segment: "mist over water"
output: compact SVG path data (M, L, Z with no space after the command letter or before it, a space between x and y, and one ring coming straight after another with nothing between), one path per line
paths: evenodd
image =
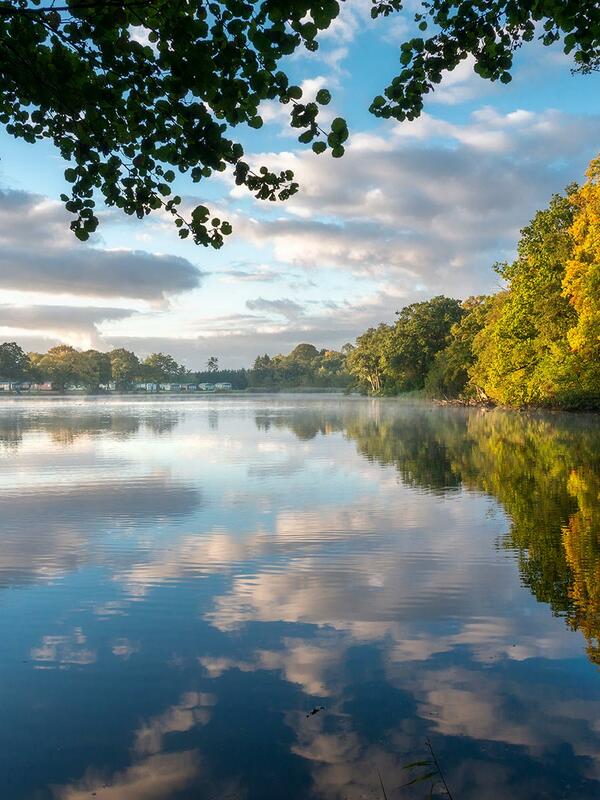
M429 736L456 800L599 797L600 793L600 421L597 417L481 411L336 396L215 397L187 400L19 400L0 403L0 794L10 800L200 800L235 798L250 800L380 798L379 771L389 797L428 797L427 782L399 791L410 776L402 765L424 757L424 739Z

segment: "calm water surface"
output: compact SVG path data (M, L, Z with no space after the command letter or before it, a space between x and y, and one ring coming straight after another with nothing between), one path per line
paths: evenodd
M414 774L402 765L425 757L423 743L429 736L456 800L600 797L600 424L598 419L449 409L337 397L281 396L160 401L8 400L0 404L0 791L1 800L285 800L382 798L378 770L389 798L428 798L428 782L400 789Z

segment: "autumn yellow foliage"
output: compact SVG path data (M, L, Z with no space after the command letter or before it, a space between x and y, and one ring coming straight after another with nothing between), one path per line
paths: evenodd
M593 359L600 358L600 155L591 162L586 173L587 182L570 198L575 208L574 219L570 231L573 244L572 257L567 261L563 283L563 292L577 312L577 323L568 333L568 340L572 349L584 357Z

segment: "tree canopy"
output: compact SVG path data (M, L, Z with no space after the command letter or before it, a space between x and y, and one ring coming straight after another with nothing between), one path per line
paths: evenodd
M29 366L29 361L27 355L19 345L15 342L5 342L0 345L0 378L5 379L18 379L28 374Z
M422 388L437 353L445 347L452 326L459 321L464 313L460 301L442 296L437 296L428 301L412 304L401 309L394 325L381 324L376 328L370 328L357 339L355 348L347 355L347 367L359 382L375 393L392 393Z
M471 371L474 382L485 389L488 396L501 403L518 405L543 402L556 395L571 372L571 351L566 338L567 331L575 322L575 312L561 292L566 263L572 252L572 243L569 231L573 218L573 207L567 191L566 195L555 195L547 208L538 212L530 223L522 229L517 258L513 263L496 265L497 270L506 283L508 290L497 295L491 304L486 324L474 339L475 363Z
M160 208L172 216L182 238L190 237L198 244L220 247L232 228L229 222L213 215L205 205L197 205L188 216L182 213L182 198L173 191L177 173L187 174L198 184L217 172L231 171L234 180L262 200L285 200L299 189L290 170L272 171L267 165L253 171L232 131L238 126L262 127L261 102L272 99L290 107L290 123L302 144L312 144L313 151L342 157L349 130L344 119L336 117L327 130L319 126L319 107L330 103L331 93L324 88L308 103L300 87L291 83L280 62L300 49L317 50L320 35L341 12L338 0L257 0L218 0L1 0L0 5L0 122L11 135L29 142L50 140L69 164L64 173L72 192L60 196L74 217L70 228L83 241L98 227L97 200L141 218ZM484 78L509 82L515 48L538 36L545 45L560 42L565 53L572 55L575 70L587 72L600 65L600 6L591 0L574 3L561 0L479 0L470 4L457 0L423 0L414 14L414 26L420 34L400 44L401 70L369 107L377 118L413 119L422 111L424 98L441 80L443 74L471 55L475 71ZM401 0L372 0L372 18L402 13Z
M473 348L474 338L484 327L488 318L489 308L494 299L486 296L473 296L461 303L464 314L459 321L452 325L446 347L437 352L425 380L425 388L428 395L440 398L455 398L461 394L465 396L474 392L470 391L473 387L469 385L469 372L476 360Z
M573 184L551 198L548 207L537 212L531 222L522 229L515 262L495 265L505 285L496 295L470 297L462 303L442 297L402 308L394 326L382 324L357 337L356 347L347 358L347 366L358 382L376 394L424 388L431 397L484 400L508 406L559 406L571 408L600 408L600 157L593 160L587 171L587 180L581 187Z
M109 353L112 374L112 378L120 388L133 380L141 374L139 359L134 353L123 348L116 348Z
M163 381L171 381L181 379L186 373L186 369L175 360L170 354L165 354L160 352L149 355L142 363L142 371L145 378L156 382Z
M351 379L346 367L346 356L341 352L325 349L318 350L313 344L300 343L288 355L278 354L271 357L267 354L257 357L251 370L247 372L249 385L258 388L274 388L279 389L303 387L334 387L343 388L349 385Z
M262 388L275 390L300 387L345 388L351 383L351 377L346 367L346 353L324 348L319 350L312 344L301 343L289 355L258 356L251 369L234 369L220 368L218 356L210 356L204 370L193 371L178 363L172 355L160 352L151 354L141 361L134 352L121 348L105 352L90 349L83 352L65 343L51 348L45 353L25 352L16 342L0 343L0 378L18 382L49 381L57 391L76 389L94 393L114 382L116 391L136 391L135 383L230 383L234 389Z

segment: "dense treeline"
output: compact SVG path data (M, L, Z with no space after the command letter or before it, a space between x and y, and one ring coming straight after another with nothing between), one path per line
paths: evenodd
M125 388L137 381L168 381L192 379L193 375L168 354L154 353L142 361L132 352L119 347L107 353L94 350L79 351L71 346L62 344L51 348L45 353L30 352L26 354L16 342L6 342L0 345L0 378L11 380L49 381L59 390L72 386L83 387L91 391L98 390L100 386L114 382L117 388Z
M311 344L298 344L288 355L276 355L272 357L266 354L256 358L252 370L248 371L249 386L264 388L323 387L334 387L343 388L352 384L352 378L346 369L346 354L352 346L346 344L341 352L327 349L318 350Z
M345 354L331 350L317 350L312 344L299 344L289 355L259 356L252 369L227 370L219 368L218 358L213 356L208 360L206 370L190 371L168 354L154 352L142 361L132 352L119 347L107 353L94 350L79 351L68 345L57 345L44 354L32 352L28 354L15 342L0 343L0 380L50 382L55 390L62 391L70 387L78 387L94 393L113 381L117 390L128 390L138 382L230 383L232 388L242 390L251 387L271 389L302 387L345 387L353 380L345 368Z
M429 396L484 401L513 406L540 405L574 408L596 408L600 406L600 157L591 162L584 186L570 185L564 195L555 195L546 209L538 212L521 234L516 261L495 265L507 288L492 296L472 297L463 302L441 296L401 309L394 325L381 324L358 337L356 346L348 356L347 367L363 387L376 394L390 394L422 388Z

